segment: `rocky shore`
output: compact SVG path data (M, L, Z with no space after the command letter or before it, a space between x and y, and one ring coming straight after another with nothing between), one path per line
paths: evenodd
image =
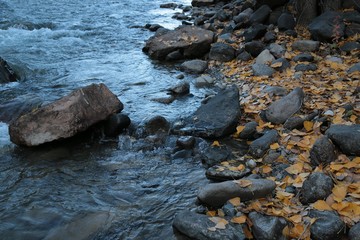
M174 3L163 4L159 7L177 9L181 11L173 16L184 24L172 31L155 24L148 24L144 27L156 33L145 44L143 51L155 60L171 62L186 74L194 75L194 87L214 89L216 93L204 99L203 104L190 117L171 122L161 116L152 117L140 123L132 123L128 117L122 114L123 104L104 84L92 85L76 90L56 102L43 106L40 99L27 100L22 98L0 105L0 120L9 123L11 140L18 145L33 146L66 139L95 126L108 138L115 138L122 132L136 139L137 143L132 146L140 151L163 147L171 150L170 159L182 159L189 158L204 163L209 184L200 189L197 195L198 205L177 214L172 224L178 239L359 239L360 222L360 105L359 101L360 83L360 19L359 6L351 5L351 1L342 1L342 8L325 11L306 26L297 26L292 1L242 1L193 0L192 6L180 6ZM169 88L167 92L169 97L153 100L163 103L165 107L178 97L190 95L190 83L182 82ZM16 77L8 64L0 58L0 82L16 81Z

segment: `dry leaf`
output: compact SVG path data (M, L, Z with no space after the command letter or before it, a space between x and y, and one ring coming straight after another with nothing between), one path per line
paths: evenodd
M316 201L316 202L312 204L312 207L317 210L323 211L327 210L325 211L332 211L333 209L323 200L320 200Z
M243 215L239 217L233 217L231 220L231 222L239 224L245 223L247 219L248 218L244 215Z
M228 201L232 204L232 205L236 207L239 206L240 206L241 201L239 197L235 197L237 198L233 198Z
M304 124L304 127L307 132L312 131L314 124L312 121L304 121L303 126Z
M275 150L281 147L280 146L278 143L274 143L270 145L270 149Z
M270 166L266 165L265 164L262 168L262 173L266 174L271 172L272 170L272 168Z
M251 180L241 179L239 180L235 180L233 181L239 185L239 186L244 188L252 185L252 181Z
M220 145L219 141L214 141L212 144L212 146L220 147Z
M343 184L337 184L339 185L335 185L332 191L334 200L337 202L342 202L345 198L347 194L347 190L348 186Z

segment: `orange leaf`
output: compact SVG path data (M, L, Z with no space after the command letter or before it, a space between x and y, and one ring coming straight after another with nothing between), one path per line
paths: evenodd
M238 205L239 207L241 202L239 197L235 197L237 198L233 198L228 201L232 204L232 205L236 207L237 207Z
M285 169L288 173L293 174L298 174L302 172L304 165L304 163L303 162L299 162L297 163L292 165Z
M214 141L212 144L212 146L220 147L220 145L219 141Z
M298 214L299 215L295 215L289 218L293 223L298 223L302 222L302 216Z
M305 130L308 132L312 130L313 129L314 123L311 121L304 121L303 125L304 125Z
M317 210L323 211L328 210L328 211L332 211L332 208L323 200L320 200L316 201L316 202L312 204L312 207Z
M345 198L347 194L347 190L348 186L343 184L337 184L339 185L335 185L335 186L332 191L332 192L334 196L334 200L337 202L342 202Z
M240 187L244 188L252 185L252 181L251 180L241 179L239 180L234 180L234 182L238 184Z
M237 168L238 171L242 171L245 170L245 165L243 164L239 164L239 166Z
M270 145L270 149L275 150L281 147L280 146L278 143L274 143Z
M243 215L239 217L233 217L231 220L231 222L239 224L245 223L247 219L248 218L244 215Z
M262 167L262 173L266 174L271 172L272 170L273 169L269 166L266 165Z

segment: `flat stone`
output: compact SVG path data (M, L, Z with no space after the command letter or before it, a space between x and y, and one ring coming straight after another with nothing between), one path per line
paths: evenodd
M306 61L309 62L313 62L314 60L314 58L311 54L307 53L303 53L296 55L293 59L293 61L297 62L301 61L302 62Z
M329 137L334 144L340 148L343 153L347 155L351 155L360 156L360 124L355 124L353 125L331 125L331 127L327 130L325 134Z
M315 173L310 174L306 180L305 180L301 189L301 195L300 200L303 204L307 204L316 202L318 200L323 200L325 199L331 194L333 186L334 186L331 177L330 177L323 173L319 172L315 172Z
M209 75L205 74L204 75L200 75L202 76L196 78L195 81L194 85L198 88L207 87L208 87L212 86L215 80Z
M315 64L305 64L301 63L303 64L299 64L295 66L295 71L316 71L317 69L317 65Z
M245 169L241 171L235 170L231 170L221 165L215 165L215 166L208 168L205 174L208 179L215 181L220 181L235 180L240 179L251 173L250 169L249 168L245 168Z

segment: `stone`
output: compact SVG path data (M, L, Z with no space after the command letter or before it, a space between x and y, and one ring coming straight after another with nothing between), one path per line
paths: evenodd
M205 74L204 75L200 75L202 76L196 78L195 81L194 85L198 88L207 87L208 87L212 86L215 80L209 75Z
M313 166L317 166L321 165L325 166L329 164L337 159L337 156L335 147L331 141L327 136L323 136L316 140L316 141L310 151L310 155L311 163Z
M160 8L168 8L173 9L177 8L178 5L175 3L163 3L165 4L160 4Z
M316 71L317 69L317 65L315 64L297 64L295 67L295 71Z
M257 129L258 123L254 121L248 123L246 123L243 130L240 132L239 137L239 138L244 139L252 139L254 138L256 133L257 133Z
M360 23L351 23L348 25L346 25L345 32L345 36L347 37L351 37L355 35L360 33Z
M11 123L9 127L10 138L15 144L29 146L36 146L41 144L71 137L86 130L94 124L106 119L112 114L119 112L123 109L123 105L115 95L103 84L93 84L86 87L78 89L66 96L54 102L39 108L22 116Z
M208 179L215 181L220 181L235 180L240 179L250 174L251 172L249 168L246 168L241 171L236 170L236 171L226 168L224 170L224 167L220 165L215 165L215 166L208 168L205 174ZM235 166L234 166L235 168L237 167Z
M195 145L196 141L196 139L192 136L180 136L176 141L176 146L181 149L193 149Z
M178 83L178 84L174 86L169 89L167 90L169 90L171 94L176 95L185 95L190 93L190 84L187 82L182 82Z
M277 71L282 72L291 67L291 64L284 58L279 58L275 60L271 63L272 68L273 68Z
M221 162L229 160L232 155L231 151L228 147L224 146L216 147L218 146L209 146L203 149L202 148L200 155L201 161L205 169L206 168L207 169L213 166L221 163Z
M129 117L126 115L119 113L117 114L113 114L105 121L104 126L104 132L106 136L110 137L114 137L120 134L122 130L126 128L130 125L131 121Z
M350 228L349 233L348 231L348 236L349 240L360 240L360 223L358 223L356 224Z
M244 61L248 61L252 59L252 57L247 51L243 51L237 56L237 60Z
M149 29L150 31L155 32L159 29L161 28L165 28L164 27L158 24L148 24L150 25L146 25L145 28Z
M278 7L282 6L288 2L290 1L288 0L257 0L256 2L256 6L260 6L265 4L269 6L273 9L277 7Z
M340 125L334 124L336 125L331 125L330 127L325 133L331 140L335 145L339 147L342 152L347 155L351 155L360 156L360 124L346 125Z
M18 77L16 74L9 65L4 59L0 57L0 84L3 83L13 82L17 81Z
M216 3L218 1L216 0L192 0L191 5L194 7L199 7L212 5Z
M296 88L286 96L272 103L265 111L265 116L267 120L275 124L281 124L283 123L300 109L302 105L304 98L304 93L302 89L298 87L299 88Z
M270 147L270 145L278 141L279 136L277 131L273 129L267 132L261 137L255 140L250 144L249 149L249 154L255 158L259 158L263 157Z
M358 42L347 42L343 44L340 48L341 51L348 53L350 53L355 50L359 50L360 48L360 43Z
M296 24L294 17L289 13L282 13L278 19L277 24L280 31L291 30L293 30L295 28Z
M357 63L350 67L348 71L349 74L357 72L360 72L360 62L358 63Z
M284 96L288 94L288 90L286 88L278 86L267 86L261 91L264 93L268 93L270 97L275 96L273 95L278 96Z
M167 135L170 129L170 124L166 118L162 116L150 116L146 118L141 122L137 131L137 135L140 137L145 137L151 135Z
M271 8L267 5L263 5L260 7L251 15L249 20L252 24L257 23L264 23L267 19L269 16L271 12Z
M219 93L205 103L201 105L191 117L184 120L184 124L174 127L172 132L182 135L189 135L213 139L227 136L235 132L236 130L238 118L240 117L239 92L237 86L232 86L218 92Z
M272 68L264 64L260 64L256 63L252 65L253 74L256 76L267 76L271 77L275 72L276 71Z
M199 74L203 73L207 69L208 65L207 61L205 61L196 59L194 60L187 61L181 64L180 68L185 72Z
M307 53L301 53L297 55L293 58L294 63L295 62L305 62L305 61L309 62L313 62L314 61L314 57L311 54Z
M160 60L164 60L168 54L172 53L176 50L181 50L185 58L197 58L201 57L210 50L211 44L214 40L214 33L211 31L202 29L202 28L194 26L183 26L167 32L161 35L160 36L156 35L152 37L147 41L143 51L148 54L151 58Z
M254 24L254 25L246 29L245 30L243 34L245 42L249 42L263 37L267 31L267 26L266 26L262 24Z
M270 43L275 42L277 38L275 33L273 32L266 32L263 39L264 43Z
M245 43L244 47L245 51L249 53L252 57L256 57L265 49L265 45L260 41L250 41L252 42Z
M301 194L300 199L301 203L306 204L313 203L317 201L318 200L323 200L327 198L332 192L332 189L334 185L331 178L325 174L321 172L316 172L311 174L310 174L307 179L303 182L303 185L301 189Z
M176 50L172 52L167 55L165 59L167 61L175 61L183 59L185 57L182 54L180 50Z
M245 240L246 238L241 225L234 225L230 223L226 225L225 229L217 229L213 227L215 227L217 218L212 218L203 214L199 214L186 210L176 214L173 223L173 228L177 231L183 235L188 239L205 240L211 239L214 240L222 240L226 239L233 240ZM216 229L214 231L208 230L212 228Z
M255 64L264 64L269 65L273 60L274 62L275 58L270 52L268 49L266 49L262 51L257 57L255 62L257 63Z
M250 179L249 178L245 179L232 181L226 181L218 183L211 183L202 188L199 192L197 196L200 201L208 206L215 207L220 207L224 205L228 200L236 197L240 197L241 201L247 201L255 199L262 198L271 193L275 189L276 185L274 181L266 179ZM242 180L247 180L244 182L250 185L244 187L240 184Z
M344 36L345 32L345 25L341 13L332 11L327 11L314 19L308 26L308 28L311 34L312 39L323 42L332 42L334 38L335 37L339 39L340 39Z
M235 50L231 45L224 43L217 42L219 43L214 43L211 47L210 51L209 56L210 59L219 61L223 62L227 62L233 60L235 57Z
M286 49L281 45L274 43L273 43L269 45L269 49L271 54L275 56L276 58L280 58L283 57L286 51Z
M303 52L313 52L318 51L320 46L320 42L319 41L307 40L296 40L292 45L292 49L295 50Z
M264 215L260 213L256 212L250 212L248 216L251 221L254 224L251 228L253 234L255 238L255 239L270 240L285 240L286 238L282 233L283 229L287 226L287 223L285 219L281 217L272 216Z
M311 239L316 240L328 240L341 239L346 227L344 222L341 219L336 212L331 211L327 211L311 210L308 216L312 218L316 218L317 220L311 225L310 229L311 235Z

